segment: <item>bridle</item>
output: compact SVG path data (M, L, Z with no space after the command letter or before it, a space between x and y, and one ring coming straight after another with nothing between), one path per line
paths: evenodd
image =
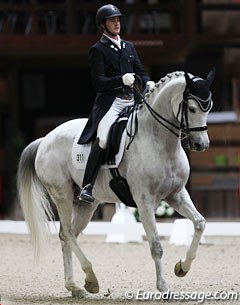
M198 104L200 108L203 112L207 112L211 108L212 104L211 95L211 91L207 99L202 99L190 93L189 88L188 90L187 84L183 93L183 98L179 106L176 118L181 123L178 125L174 124L153 109L150 104L146 100L145 93L141 91L141 85L142 85L140 77L137 77L138 82L135 81L133 88L134 93L137 97L135 99L135 103L133 107L132 113L139 109L143 103L145 105L155 120L167 129L177 137L183 139L188 137L190 132L199 132L208 130L207 125L195 127L189 127L188 112L188 101L191 99L195 100ZM137 131L138 121L136 113L134 120L135 120L135 126L133 134L132 131L132 121L130 127L130 131L127 129L127 133L130 139L127 149L132 142ZM133 120L134 115L131 119ZM138 84L140 81L140 85ZM137 101L140 100L140 102Z
M177 120L181 112L180 128L179 126L180 133L181 132L187 136L189 135L189 132L197 132L204 131L208 130L207 125L196 127L189 128L188 113L188 101L192 99L196 101L202 111L205 112L209 111L212 105L211 92L209 92L209 95L207 99L202 99L195 95L191 94L187 86L187 84L183 94L183 99L181 103L179 105L179 109L177 115Z

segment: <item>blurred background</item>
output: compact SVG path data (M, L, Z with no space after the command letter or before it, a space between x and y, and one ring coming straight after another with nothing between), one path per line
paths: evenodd
M22 219L16 196L16 175L18 159L23 148L30 142L39 137L45 136L48 132L66 120L89 115L95 95L90 79L88 63L88 48L99 39L100 35L95 24L95 15L98 8L110 1L54 0L0 0L0 219ZM188 188L198 210L207 218L237 220L240 216L240 164L240 25L240 0L125 0L112 2L126 15L122 25L122 38L133 42L144 65L153 80L157 81L169 72L183 70L205 78L211 67L216 66L216 78L212 87L214 106L208 121L211 144L210 150L201 154L187 151L191 166L191 173ZM104 204L99 207L94 216L95 219L109 220L114 212L114 204ZM170 217L168 214L160 217Z

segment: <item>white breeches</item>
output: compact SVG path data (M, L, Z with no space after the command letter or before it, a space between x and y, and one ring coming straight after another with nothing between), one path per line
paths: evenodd
M97 136L99 139L99 145L102 149L106 149L110 129L113 123L114 123L118 116L125 107L132 106L134 103L134 99L128 100L121 99L117 97L114 101L112 105L109 110L101 120L98 126L97 132Z

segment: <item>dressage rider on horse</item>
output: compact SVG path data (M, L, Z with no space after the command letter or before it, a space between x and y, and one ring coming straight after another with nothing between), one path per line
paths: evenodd
M155 84L144 70L133 44L120 38L121 22L122 15L119 9L113 5L110 4L100 7L96 14L96 22L98 27L102 32L102 37L90 49L89 54L90 68L92 81L97 93L93 108L87 123L78 143L84 144L95 140L88 158L79 199L92 203L95 199L92 194L92 190L99 170L101 166L106 148L110 128L122 110L126 107L133 105L133 91L132 89L136 74L140 77L144 87L148 86L150 90Z

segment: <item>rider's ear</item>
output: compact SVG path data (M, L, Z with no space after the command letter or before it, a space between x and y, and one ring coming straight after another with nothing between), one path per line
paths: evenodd
M206 79L208 84L208 87L210 87L215 77L216 69L214 66L208 74Z

